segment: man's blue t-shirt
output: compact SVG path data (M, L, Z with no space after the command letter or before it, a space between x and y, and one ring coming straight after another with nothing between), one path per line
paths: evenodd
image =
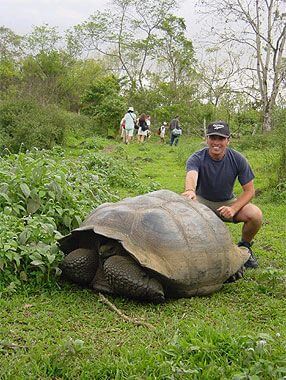
M208 148L203 148L203 149L191 155L187 161L186 168L187 171L194 170L198 172L198 181L196 191L197 194L210 201L219 202L228 200L234 197L233 189L236 178L237 178L242 186L251 181L255 177L245 157L238 152L230 148L227 147L225 155L221 160L215 160L211 158L208 152Z

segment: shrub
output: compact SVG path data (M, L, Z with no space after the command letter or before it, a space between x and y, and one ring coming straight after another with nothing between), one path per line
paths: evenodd
M91 210L102 203L115 201L119 199L115 190L119 188L136 188L138 192L147 192L153 189L141 184L128 161L122 161L97 153L85 151L85 155L75 158L65 158L63 152L59 146L50 151L35 151L8 156L0 160L0 221L1 225L0 240L0 270L3 276L10 281L13 275L28 281L32 279L39 281L48 280L59 272L58 265L62 258L55 241L64 234L68 234L71 229L76 228ZM115 189L111 190L112 185Z
M50 105L46 107L41 106L35 102L30 100L12 100L0 103L0 130L2 137L1 145L7 148L12 152L18 152L21 148L30 149L33 147L41 148L51 148L56 144L61 144L63 143L67 126L67 121L66 112L59 109L55 106Z

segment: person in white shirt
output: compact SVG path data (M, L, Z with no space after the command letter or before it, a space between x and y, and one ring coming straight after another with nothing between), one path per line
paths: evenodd
M125 143L128 144L129 144L132 139L134 133L134 129L136 121L136 115L134 112L134 111L133 107L129 107L127 112L124 117L125 123L125 130L124 128L125 134Z
M159 132L160 132L159 134L161 142L162 143L166 142L165 141L165 136L167 124L167 122L163 122L162 126L160 128Z

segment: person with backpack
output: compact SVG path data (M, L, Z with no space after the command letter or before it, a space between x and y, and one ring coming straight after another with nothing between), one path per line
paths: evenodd
M146 122L146 115L144 113L140 115L139 121L138 138L138 142L144 142L145 138L147 138L148 134L148 126Z
M148 113L146 116L146 119L145 120L148 128L147 131L147 137L146 135L145 140L150 139L151 135L151 117Z
M179 124L179 116L176 116L175 118L171 120L169 127L170 133L170 145L178 145L179 138L182 133L182 130Z
M125 123L125 127L124 131L125 135L125 138L123 139L126 144L129 144L132 139L134 133L134 129L136 121L136 114L134 113L134 109L133 107L129 107L127 112L124 117Z

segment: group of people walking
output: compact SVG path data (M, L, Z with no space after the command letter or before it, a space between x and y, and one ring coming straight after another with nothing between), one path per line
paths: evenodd
M122 139L125 144L129 144L133 137L137 134L137 138L138 142L143 142L148 139L151 135L151 128L150 130L151 123L151 119L150 115L142 114L138 119L135 113L133 107L129 107L127 112L122 119L120 123L120 131Z
M120 123L120 132L122 140L125 144L129 144L133 137L137 134L137 140L141 143L147 140L151 137L151 119L150 115L144 113L138 118L137 118L133 107L129 107L127 112L122 119ZM160 143L165 143L165 138L167 130L171 131L170 132L170 145L178 145L179 138L182 134L182 129L179 124L179 116L177 116L171 120L170 124L164 121L160 127L157 132L160 138Z

